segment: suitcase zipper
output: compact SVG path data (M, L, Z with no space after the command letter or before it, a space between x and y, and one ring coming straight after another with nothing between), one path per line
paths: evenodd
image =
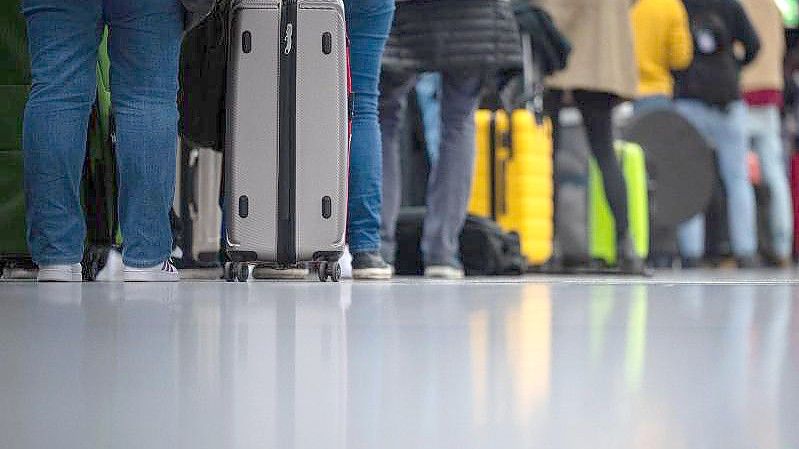
M296 225L295 221L296 203L296 58L297 0L287 0L281 3L281 13L280 40L283 44L280 51L279 82L278 177L278 197L277 262L284 265L296 264Z

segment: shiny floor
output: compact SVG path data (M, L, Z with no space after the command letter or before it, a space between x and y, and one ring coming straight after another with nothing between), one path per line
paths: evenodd
M195 281L144 285L104 283L42 286L26 282L0 282L0 448L147 448L409 449L500 448L692 448L799 448L799 284L791 272L661 274L650 280L595 278L533 278L426 283L407 278L388 283L253 282L246 284Z

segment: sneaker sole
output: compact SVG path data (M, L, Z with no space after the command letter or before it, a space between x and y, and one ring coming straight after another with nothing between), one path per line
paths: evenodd
M384 268L370 268L366 269L352 269L352 278L355 280L388 280L392 279L393 275L393 270Z
M125 282L176 282L180 281L180 276L176 273L172 273L132 272L124 272L124 278Z
M463 272L459 273L454 270L448 269L440 269L432 268L425 270L424 277L428 279L449 280L462 280L466 278Z

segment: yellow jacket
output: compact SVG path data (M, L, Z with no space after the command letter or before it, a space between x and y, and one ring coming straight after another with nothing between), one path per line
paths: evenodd
M693 43L686 11L681 0L638 0L630 12L634 31L635 49L639 73L638 96L665 95L671 97L673 90L673 80L670 71L687 69L693 58Z

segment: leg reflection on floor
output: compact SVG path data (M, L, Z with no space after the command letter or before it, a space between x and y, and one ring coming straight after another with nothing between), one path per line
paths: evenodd
M537 282L526 283L463 282L362 284L272 283L228 284L220 283L39 285L21 282L0 284L0 448L381 448L776 448L799 446L799 285L778 282L709 284Z

